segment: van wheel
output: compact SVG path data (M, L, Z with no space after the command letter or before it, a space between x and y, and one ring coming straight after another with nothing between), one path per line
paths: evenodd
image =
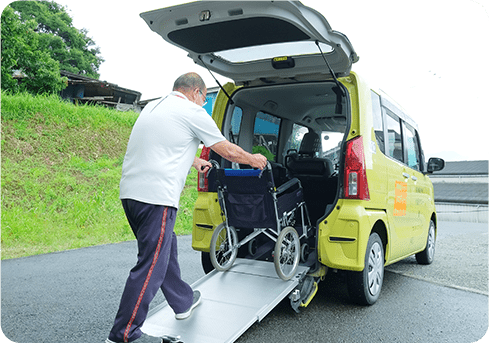
M201 252L201 263L205 274L207 274L211 272L211 271L215 269L213 265L212 264L210 257L210 253L205 252Z
M347 279L348 291L351 299L355 302L362 305L371 305L375 303L379 297L383 282L384 270L384 253L382 241L377 233L372 233L369 238L365 257L364 270L359 272L351 271L347 273Z
M430 220L427 242L425 249L419 253L418 252L415 256L418 263L424 265L428 265L432 263L434 259L435 247L435 242L436 238L435 227L433 220Z

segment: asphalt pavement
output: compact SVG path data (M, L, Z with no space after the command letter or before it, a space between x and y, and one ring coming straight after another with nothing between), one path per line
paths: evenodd
M373 307L354 306L349 300L342 274L329 273L320 285L319 292L308 307L297 314L290 307L287 298L261 322L254 325L239 339L237 343L267 342L475 342L484 336L488 327L488 224L440 222L435 257L433 265L419 266L412 257L387 267L381 297ZM4 334L14 342L21 343L64 342L104 342L112 325L127 275L136 261L137 245L134 241L1 261L1 327ZM182 277L191 284L204 275L200 265L200 253L191 250L191 236L180 236L178 244ZM165 299L159 293L151 306L156 306Z

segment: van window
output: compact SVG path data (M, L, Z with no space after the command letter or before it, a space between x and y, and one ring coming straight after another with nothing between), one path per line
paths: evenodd
M240 143L239 142L239 136L241 125L242 117L243 113L241 108L239 107L235 107L231 120L231 127L230 131L231 137L230 137L232 142L236 144Z
M403 154L402 141L400 122L399 118L394 114L388 110L386 110L388 115L386 116L387 122L386 121L388 133L388 148L387 155L401 162L404 162Z
M260 153L266 157L270 161L276 161L279 131L281 119L266 113L258 112L255 118L253 146L252 153Z
M380 100L380 96L371 90L372 110L373 122L375 135L378 145L381 151L385 154L385 147L384 130L383 125L381 105Z
M341 145L344 137L344 133L342 132L323 131L321 134L322 150L320 157L329 159L333 164L339 163L341 152Z
M421 170L421 166L420 147L418 138L416 130L407 123L403 123L406 140L407 150L407 162L408 166L419 171Z

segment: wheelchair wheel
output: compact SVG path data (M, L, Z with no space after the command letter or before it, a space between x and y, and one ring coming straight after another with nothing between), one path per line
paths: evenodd
M300 240L297 231L292 227L289 226L284 228L278 236L274 251L274 263L277 274L284 281L288 280L295 275L299 263L300 253Z
M232 226L226 227L225 223L220 223L222 224L218 225L213 234L211 239L210 252L210 258L211 262L215 269L221 271L225 271L229 269L233 264L236 259L238 250L237 245L238 242L236 230Z

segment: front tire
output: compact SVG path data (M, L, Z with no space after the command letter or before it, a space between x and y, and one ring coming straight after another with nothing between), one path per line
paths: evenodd
M435 229L435 225L433 220L430 220L427 242L425 249L419 253L418 252L415 256L418 263L418 264L427 265L431 264L434 260L435 248L436 234Z
M233 226L226 227L225 223L221 223L215 230L212 236L210 246L210 260L215 269L222 271L228 270L233 264L237 257L238 248L237 247L238 240L236 231Z
M369 238L366 251L364 267L363 271L358 272L352 271L348 272L348 276L347 280L348 286L348 291L351 299L355 302L361 305L373 305L378 299L383 284L384 268L384 251L382 241L377 233L372 233Z

